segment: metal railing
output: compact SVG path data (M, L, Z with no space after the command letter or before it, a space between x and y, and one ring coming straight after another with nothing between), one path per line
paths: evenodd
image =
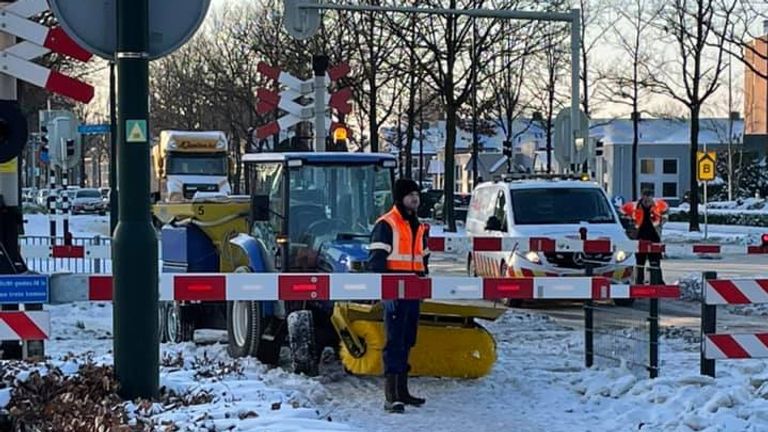
M62 258L44 257L36 256L32 257L24 256L25 261L29 270L41 273L70 272L73 273L92 273L97 274L112 272L112 264L110 259L84 257L70 258ZM111 238L96 236L94 237L72 237L71 245L84 247L95 246L111 246ZM25 246L38 246L51 247L51 236L22 236L18 239L23 252ZM64 245L64 236L57 236L53 245Z

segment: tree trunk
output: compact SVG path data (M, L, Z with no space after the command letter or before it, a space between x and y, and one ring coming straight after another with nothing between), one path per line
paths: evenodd
M700 107L695 105L691 108L690 143L691 141L689 158L690 174L690 212L689 231L700 231L698 216L699 216L698 208L699 200L698 192L699 190L697 178L697 158L698 144Z
M444 174L445 178L444 191L444 216L446 223L448 232L456 232L456 223L454 215L454 202L453 204L455 181L455 146L456 138L457 108L451 96L446 106L446 136Z
M639 198L638 184L639 144L639 114L637 111L637 99L635 99L633 103L633 134L632 153L631 157L632 161L632 200L636 202Z
M369 107L369 128L370 150L373 154L379 152L378 128L377 109L378 104L377 95L377 76L375 52L374 41L374 33L375 20L374 13L370 13L369 37L368 44L370 68L370 72L368 77L368 81L370 90Z

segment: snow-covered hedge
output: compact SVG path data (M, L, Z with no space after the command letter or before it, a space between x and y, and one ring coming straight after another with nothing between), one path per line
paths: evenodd
M753 226L757 227L768 226L768 214L755 214L733 213L715 213L708 215L708 222L711 224L722 225L730 225ZM674 222L689 222L689 212L678 212L670 213L669 217L669 221ZM704 223L704 217L703 212L699 212L699 219L700 223Z

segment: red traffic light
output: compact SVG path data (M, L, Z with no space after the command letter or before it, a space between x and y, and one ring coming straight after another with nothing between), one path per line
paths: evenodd
M762 245L764 248L768 248L768 233L764 234L763 234L761 239L762 241Z

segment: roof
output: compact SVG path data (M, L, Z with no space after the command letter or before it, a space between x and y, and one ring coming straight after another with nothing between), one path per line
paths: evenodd
M308 163L377 163L383 161L396 161L395 157L389 154L383 153L356 153L334 152L288 152L284 153L251 153L243 155L243 162L284 162L290 160L301 160Z
M515 180L504 182L488 182L478 185L478 188L501 184L507 184L510 189L530 189L553 188L561 189L568 188L593 189L600 189L600 186L596 183L589 181L565 180L531 179L525 179L521 180Z
M688 145L690 141L690 121L681 119L640 119L639 140L640 144L675 145ZM590 129L590 137L602 140L604 144L613 145L623 145L632 144L634 133L632 119L615 119L613 120L593 120ZM725 118L704 118L700 120L699 144L718 145L728 144L729 119ZM733 120L733 142L741 144L744 128L744 120Z

